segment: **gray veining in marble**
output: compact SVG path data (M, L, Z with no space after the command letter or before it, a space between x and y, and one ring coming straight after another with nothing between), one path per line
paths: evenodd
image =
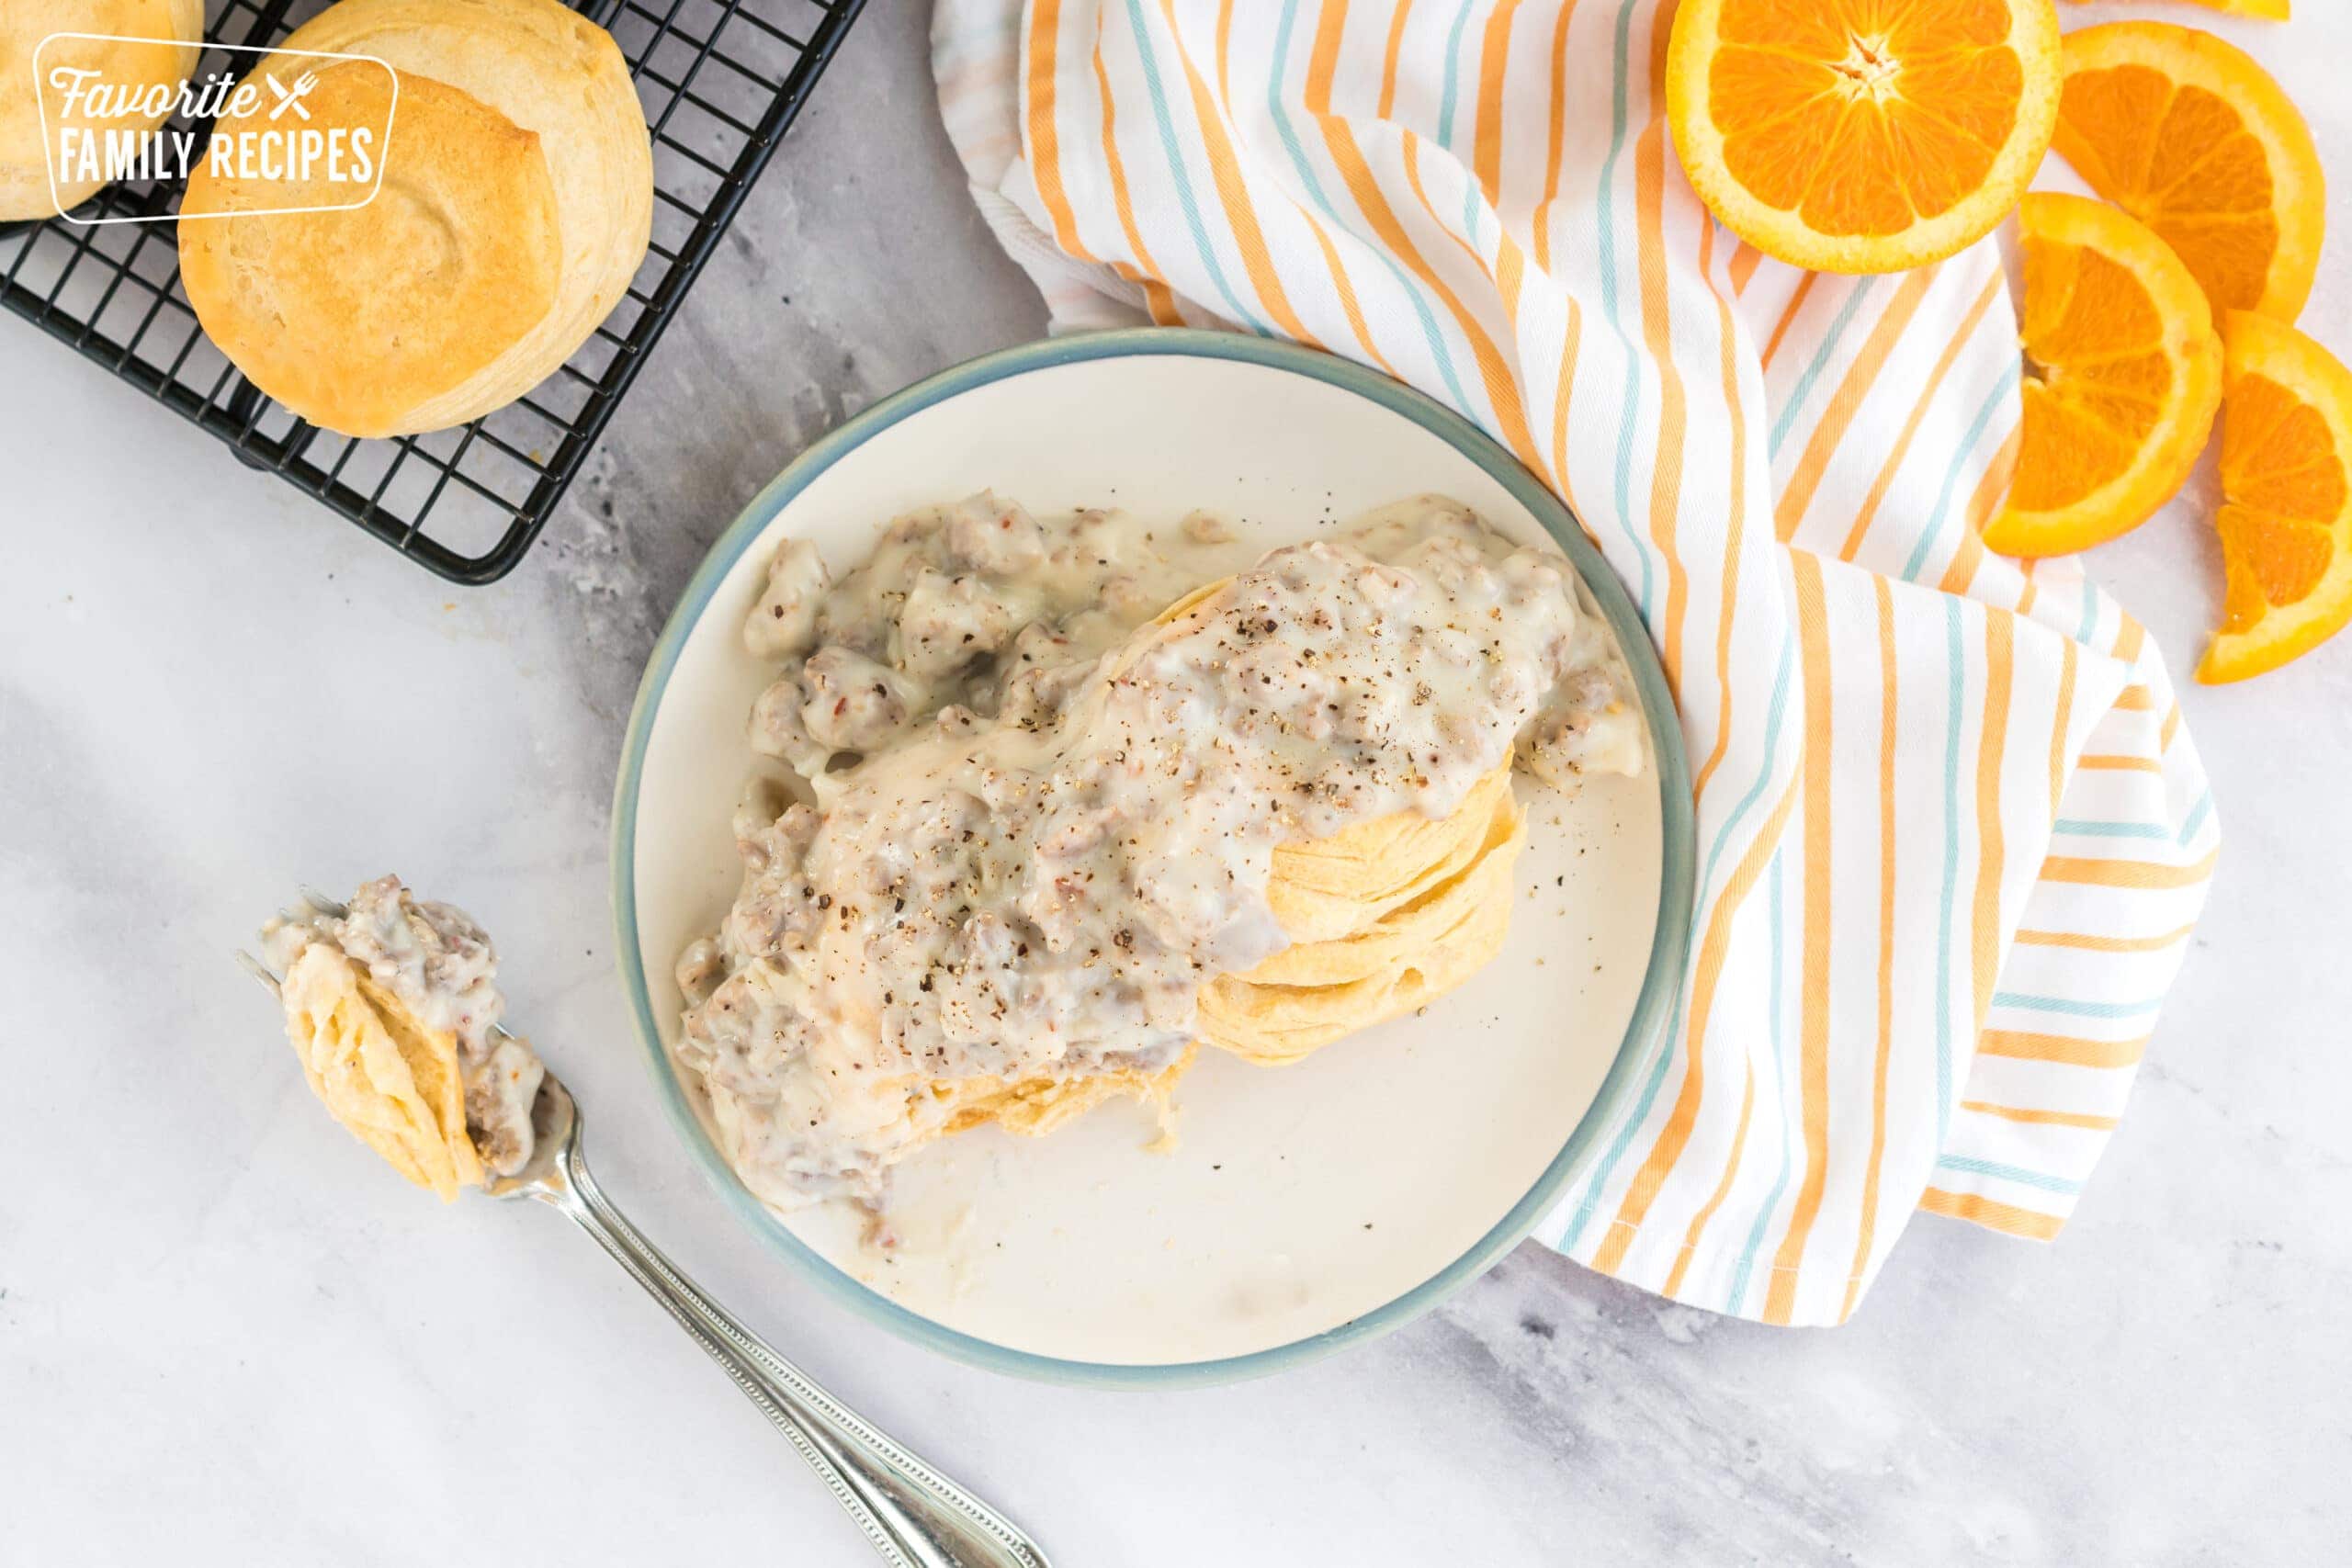
M1037 303L973 217L930 105L920 5L876 0L539 547L514 578L486 592L448 591L16 322L0 325L0 1564L550 1562L861 1563L861 1541L773 1432L602 1257L548 1215L476 1202L437 1212L319 1114L230 949L298 877L343 886L388 866L470 906L501 935L515 1004L587 1105L605 1184L662 1243L778 1344L1031 1524L1064 1565L1719 1562L2296 1563L2339 1560L2352 1523L2352 1238L2346 866L2352 863L2352 644L2240 691L2188 693L2227 825L2221 882L2123 1127L2064 1240L2043 1248L1923 1219L1848 1328L1791 1335L1675 1308L1526 1248L1429 1320L1297 1373L1221 1392L1118 1396L1025 1384L960 1368L864 1327L747 1244L681 1153L648 1092L610 964L605 838L620 725L660 621L706 545L782 462L841 417L926 371L1041 331ZM2213 610L2216 563L2186 506L2102 554L2098 566L2185 667ZM2334 88L2352 22L2309 4L2277 61L2342 169L2352 165L2352 109ZM2352 279L2332 266L2305 325L2352 351Z

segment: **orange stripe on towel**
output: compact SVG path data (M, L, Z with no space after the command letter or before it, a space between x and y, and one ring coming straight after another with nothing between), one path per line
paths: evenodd
M1931 265L1911 271L1880 316L1824 411L1775 508L1778 535L1785 542L1793 536L1839 448L1905 331L1939 276L1939 268Z
M2193 931L2193 926L2184 926L2171 931L2156 935L2138 937L2122 937L2066 931L2020 929L2012 940L2018 944L2064 947L2096 952L2117 953L2162 951L2184 941Z
M2023 1124L2061 1126L2097 1131L2112 1131L2119 1123L2119 1119L2113 1116L2006 1106L1982 1101L1962 1101L1962 1110Z
M1159 0L1176 55L1183 68L1196 123L1203 137L1218 197L1235 243L1261 305L1288 336L1318 349L1326 346L1297 316L1289 300L1269 251L1233 145L1225 130L1220 107L1205 79L1180 41L1173 0Z
M1925 1212L1970 1221L1992 1229L2028 1239L2051 1240L2058 1235L2064 1222L2057 1217L1989 1200L1975 1194L1957 1193L1929 1187L1922 1195L1919 1207Z
M2147 889L2165 889L2193 886L2209 879L2218 858L2218 846L2198 862L2187 866L2120 858L2108 859L2053 856L2045 861L2039 874L2041 880L2059 883Z
M2013 685L2014 629L2010 614L1995 610L1985 615L1986 666L1976 782L1976 822L1979 853L1972 912L1972 958L1974 985L1974 1025L1983 1027L1998 969L1998 915L2005 852L2001 818L2002 765Z
M1872 1133L1861 1201L1857 1242L1839 1321L1851 1316L1873 1244L1881 1168L1885 1142L1887 1089L1892 1050L1894 977L1897 799L1895 763L1899 728L1899 683L1891 589L1886 578L1873 575L1879 650L1883 670L1879 764L1880 819L1880 883L1875 1066L1872 1096Z
M1767 863L1779 848L1798 794L1798 781L1792 778L1770 816L1747 848L1707 917L1691 984L1691 1007L1686 1034L1686 1070L1669 1115L1631 1183L1594 1260L1596 1270L1614 1273L1666 1179L1685 1151L1696 1122L1704 1089L1703 1043L1722 969L1728 953L1730 923L1750 895Z
M1791 1320L1805 1248L1823 1200L1830 1155L1828 1146L1830 931L1833 921L1831 878L1831 768L1834 748L1827 623L1820 566L1816 557L1792 551L1806 708L1806 741L1804 763L1803 909L1804 931L1800 994L1800 1073L1805 1168L1786 1233L1776 1256L1763 1316L1766 1323L1785 1324Z
M1027 75L1027 126L1035 186L1053 222L1057 242L1062 249L1082 262L1095 263L1098 259L1080 239L1076 216L1067 196L1060 167L1057 87L1060 0L1037 0L1031 13Z
M2142 1059L2148 1036L2121 1041L2087 1040L2075 1036L1986 1030L1980 1037L1977 1049L1982 1055L2012 1059L2039 1061L2075 1066L2115 1068L2134 1066Z
M1803 276L1792 295L1761 355L1761 366L1768 370L1821 274L1807 271Z
M2003 279L1996 270L1951 338L1927 380L1883 465L1858 512L1838 556L1847 562L1856 559L1863 539L1894 483L1915 438L1945 378L1987 310L2000 294Z
M1136 218L1123 161L1117 149L1114 102L1099 38L1091 61L1102 106L1101 139L1114 204L1125 241L1137 265L1132 267L1121 265L1117 270L1139 282L1145 294L1147 308L1156 325L1182 325L1182 317L1171 292L1159 277L1159 269L1143 239Z

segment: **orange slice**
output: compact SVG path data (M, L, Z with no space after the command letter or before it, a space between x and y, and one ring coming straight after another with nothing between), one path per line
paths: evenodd
M2152 515L2184 483L2207 441L2221 396L2222 353L2204 296L2181 261L2146 228L2113 207L2070 195L2038 193L2027 196L2019 210L2025 273L2022 343L2028 365L2018 473L2006 508L1983 533L1986 547L2013 556L2041 557L2077 551L2124 533Z
M1950 255L1990 231L2014 208L2048 146L2062 80L2053 0L1684 0L1675 18L1667 70L1668 107L1676 146L1696 192L1728 227L1764 254L1810 268L1850 273L1903 270Z
M2225 502L2217 520L2226 570L2225 616L2197 672L2208 683L2239 680L2276 668L2317 646L2352 620L2352 371L2311 339L2282 322L2238 311L2226 319L2225 412L2221 467Z
M2273 78L2245 52L2207 33L2168 24L2128 20L2068 34L2064 46L2065 81L2054 147L2097 192L2139 218L2175 249L2204 288L2215 312L2248 309L2292 321L2311 293L2324 230L2324 178L2308 126Z
M2290 20L2290 0L2189 0L2189 2L2222 13L2262 19L2283 21ZM2070 3L2082 4L2086 0L2070 0Z

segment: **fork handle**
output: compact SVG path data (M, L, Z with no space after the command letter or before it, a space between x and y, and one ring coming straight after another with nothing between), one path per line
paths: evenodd
M575 1143L560 1161L562 1179L541 1196L583 1228L718 1363L819 1474L883 1558L896 1568L1048 1568L1043 1551L1012 1521L849 1410L732 1317L661 1253L601 1192Z

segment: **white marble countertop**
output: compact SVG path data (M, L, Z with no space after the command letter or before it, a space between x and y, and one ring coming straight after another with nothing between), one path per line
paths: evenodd
M758 485L831 423L919 375L1041 330L1040 308L972 215L930 105L920 6L874 4L539 546L496 588L451 591L15 321L0 328L0 1562L863 1562L853 1527L750 1406L595 1249L548 1213L472 1201L445 1212L388 1176L310 1100L265 1000L226 956L299 878L341 888L386 867L472 908L501 938L514 1004L590 1110L605 1185L662 1245L779 1347L1031 1525L1063 1564L1739 1562L2291 1562L2334 1555L2352 1524L2352 1353L2341 1303L2352 1287L2346 872L2352 862L2352 639L2246 689L2186 693L2226 821L2221 880L2122 1128L2064 1239L2040 1247L1933 1218L1916 1222L1856 1321L1838 1332L1777 1332L1667 1305L1529 1247L1419 1325L1303 1371L1227 1390L1147 1396L1038 1387L956 1366L850 1318L746 1240L682 1152L648 1089L611 963L605 866L609 791L624 715L656 630L701 550ZM2203 523L2183 507L2104 553L2098 565L2184 669L2213 613L2219 568ZM2321 2L2267 45L2352 186L2351 22ZM2352 351L2351 228L2339 204L2335 256L2305 326Z

